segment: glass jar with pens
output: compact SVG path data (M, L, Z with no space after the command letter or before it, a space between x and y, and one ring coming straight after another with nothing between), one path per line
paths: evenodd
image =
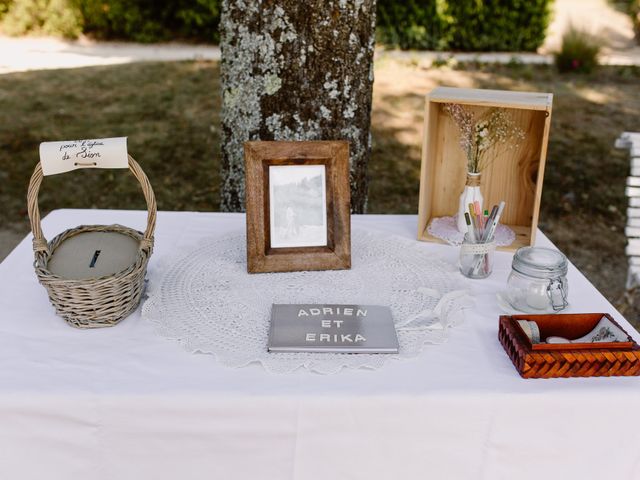
M467 229L460 252L459 263L461 273L468 278L477 279L487 278L492 272L493 264L493 258L496 246L494 234L505 206L505 201L494 207L490 214L486 209L483 214L479 202L469 204L469 211L464 213Z

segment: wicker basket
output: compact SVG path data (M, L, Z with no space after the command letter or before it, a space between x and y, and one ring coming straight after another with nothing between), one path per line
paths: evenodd
M28 192L28 210L33 236L33 246L35 258L34 266L39 281L46 289L57 314L63 317L72 326L85 329L112 326L124 318L138 306L143 291L147 264L152 252L157 209L154 193L147 177L137 162L129 155L129 168L141 185L146 200L148 211L147 225L144 233L119 225L86 225L64 231L49 242L43 237L38 202L38 194L43 178L43 174L40 162L36 167L30 181ZM111 275L79 280L63 278L51 272L47 266L55 250L66 240L83 232L111 232L129 236L140 242L136 261L127 268Z

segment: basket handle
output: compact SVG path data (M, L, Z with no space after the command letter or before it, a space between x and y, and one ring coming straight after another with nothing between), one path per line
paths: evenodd
M30 221L33 234L33 245L34 253L48 252L48 243L42 232L40 213L38 203L38 196L43 177L42 167L39 161L31 177L27 195L27 200L28 214ZM140 184L147 204L148 213L146 229L140 245L141 249L151 250L153 246L153 237L155 229L157 210L157 206L155 196L152 188L146 175L138 163L134 160L132 156L128 155L128 162L129 168Z

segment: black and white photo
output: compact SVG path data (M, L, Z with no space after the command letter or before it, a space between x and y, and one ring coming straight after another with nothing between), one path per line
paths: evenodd
M270 165L269 170L269 192L270 244L272 248L327 246L326 175L326 165Z

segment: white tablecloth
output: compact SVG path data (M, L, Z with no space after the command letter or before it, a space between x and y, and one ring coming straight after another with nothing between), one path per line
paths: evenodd
M182 479L439 479L640 478L640 378L521 380L496 338L499 313L494 294L505 286L512 255L498 252L492 277L470 283L477 304L461 326L451 332L449 343L429 347L416 359L389 363L378 371L359 370L324 376L303 371L288 375L267 374L259 365L235 370L221 366L209 355L187 355L178 345L157 336L150 325L141 321L139 310L113 329L74 330L56 316L32 269L30 236L0 265L0 479ZM157 275L162 256L190 246L203 237L221 235L244 226L244 215L236 214L160 212L156 234L156 248L149 267L149 276ZM42 222L48 239L66 228L88 223L121 223L143 229L145 212L88 210L57 210ZM569 270L571 312L609 312L638 340L638 334L572 265ZM353 224L415 238L416 216L353 216ZM455 262L458 248L425 243L424 247ZM542 234L537 245L551 245Z

